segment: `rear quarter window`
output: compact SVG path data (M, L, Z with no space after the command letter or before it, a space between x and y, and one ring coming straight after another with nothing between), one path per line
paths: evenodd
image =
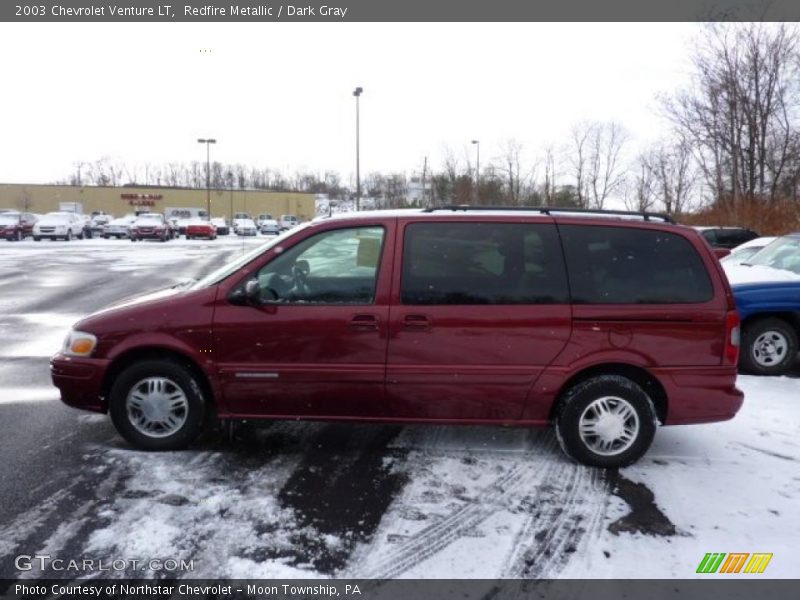
M703 261L692 244L683 236L663 231L625 227L561 225L560 230L564 247L573 302L580 304L683 304L708 302L713 296L713 286Z

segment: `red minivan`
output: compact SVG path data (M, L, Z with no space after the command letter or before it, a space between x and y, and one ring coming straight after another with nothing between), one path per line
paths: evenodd
M696 231L648 213L584 213L563 209L514 210L486 207L445 207L434 209L358 213L317 220L294 229L190 285L158 291L98 312L77 323L51 364L52 378L67 405L109 414L121 435L136 447L154 450L181 449L197 437L210 414L222 419L299 419L533 426L554 425L566 454L585 464L612 468L632 463L647 451L657 426L718 421L733 418L744 398L735 386L740 324L729 285L710 247Z

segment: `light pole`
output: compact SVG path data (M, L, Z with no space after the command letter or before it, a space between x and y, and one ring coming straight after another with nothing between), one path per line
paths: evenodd
M230 170L227 174L228 182L229 180L230 194L230 210L229 219L232 219L233 213L233 195L234 179L233 174Z
M356 99L356 176L357 180L356 203L356 211L360 210L361 189L360 182L360 104L359 106L360 96L363 91L363 87L356 87L352 94Z
M472 140L471 143L476 146L477 155L476 162L476 173L475 182L476 192L475 194L477 204L480 202L479 194L480 176L480 140Z
M206 144L207 150L206 180L207 196L207 218L210 222L211 217L210 186L210 144L216 144L216 140L210 138L206 139L202 138L198 138L197 142L202 144Z

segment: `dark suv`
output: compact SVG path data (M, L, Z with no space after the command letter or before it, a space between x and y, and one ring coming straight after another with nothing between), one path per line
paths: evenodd
M732 249L746 242L759 237L759 234L751 230L740 227L697 227L701 234L709 243L713 248L719 248Z
M440 209L358 213L317 220L294 229L187 287L163 290L97 313L77 323L51 364L53 380L67 405L110 414L120 434L137 447L155 450L181 448L197 437L209 413L223 419L308 419L534 426L555 424L561 445L571 457L586 464L613 467L632 463L649 448L658 423L667 425L719 421L734 417L744 397L735 386L740 324L729 285L711 250L696 231L648 213L602 214L555 209L512 210L453 207Z
M20 241L29 236L32 236L33 227L38 219L37 216L31 213L22 213L14 211L4 211L0 213L0 237L7 239L9 241Z

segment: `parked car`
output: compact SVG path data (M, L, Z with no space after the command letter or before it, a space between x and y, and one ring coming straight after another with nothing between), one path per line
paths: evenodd
M738 264L730 262L722 265L731 284L758 283L786 281L795 281L800 279L800 232L798 232L777 238L745 261Z
M234 213L231 225L233 230L235 234L238 234L238 229L239 225L243 222L252 222L251 216L247 213L239 212L241 213Z
M217 235L230 235L230 228L225 218L212 218L211 223L215 226Z
M268 235L277 235L281 232L279 225L277 221L273 219L266 219L261 222L259 229L261 234Z
M186 235L186 229L189 223L193 222L194 218L182 218L174 221L174 226L177 230L178 235Z
M734 264L740 264L746 261L767 245L776 239L775 237L759 237L742 244L733 249L730 254L723 258L720 262Z
M213 223L206 220L194 219L189 222L186 227L186 239L206 238L212 240L216 239L217 235L217 230Z
M192 284L159 291L112 307L77 322L51 363L52 378L66 405L107 413L122 436L136 447L153 450L181 449L197 437L211 413L218 418L321 419L532 426L555 425L562 448L577 461L606 468L631 464L647 451L659 422L666 425L721 421L734 417L744 398L736 387L739 321L731 290L712 251L695 230L645 212L623 217L543 208L512 212L445 207L425 210L363 212L317 220L271 240Z
M137 218L130 226L130 238L132 242L148 239L157 240L164 242L172 238L172 228L161 213L141 213Z
M236 219L234 227L234 233L240 236L255 236L257 233L257 229L255 223L250 219Z
M756 232L742 227L713 227L701 226L696 228L712 247L732 249L759 236Z
M129 214L122 217L110 221L103 231L103 238L108 239L113 237L119 239L129 237L130 231L130 226L137 220L137 216L133 214Z
M299 225L299 219L294 215L281 215L279 222L279 226L281 231L285 231L293 228Z
M92 216L90 226L93 234L99 237L103 237L105 233L105 228L110 224L113 219L113 216L105 213L99 213Z
M798 342L800 335L800 278L796 281L750 283L733 286L734 295L742 323L742 348L739 365L743 372L759 375L783 375L789 372L797 362Z
M93 239L92 218L90 215L86 215L79 213L78 215L82 223L83 229L83 237L87 239Z
M25 213L9 211L0 212L0 236L9 241L21 241L26 237L32 236L33 232L33 227L38 219L37 216L31 213Z
M75 238L83 239L84 235L84 222L80 215L70 212L52 212L44 215L33 225L33 239L38 242L42 239L48 239L55 240L60 238L69 241Z
M257 228L261 229L262 226L265 221L270 221L274 220L271 214L265 213L261 214L259 214L256 220L255 220Z

